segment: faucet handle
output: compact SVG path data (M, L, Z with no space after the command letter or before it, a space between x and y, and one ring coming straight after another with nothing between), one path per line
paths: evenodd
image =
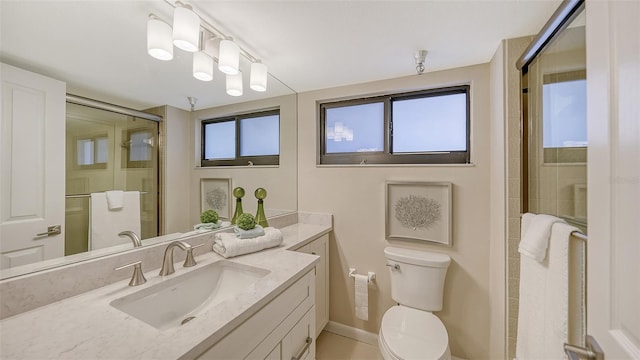
M199 244L201 245L192 246L189 248L187 248L187 253L185 261L183 264L183 267L191 267L197 265L197 263L195 259L193 254L193 250L200 247L206 245L204 244Z
M114 270L120 270L129 267L133 266L134 267L134 271L133 272L132 277L129 283L129 286L136 286L144 284L147 281L143 274L141 266L142 262L143 261L137 261L132 263L120 266L121 267L114 268Z

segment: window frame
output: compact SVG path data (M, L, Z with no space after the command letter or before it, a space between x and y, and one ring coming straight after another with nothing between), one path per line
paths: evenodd
M392 165L450 164L469 164L471 152L471 126L470 85L460 85L448 87L429 89L403 93L396 93L353 99L334 101L330 101L319 103L319 127L319 140L317 165L364 165L369 164ZM392 117L394 101L408 100L449 95L466 94L466 151L427 152L409 153L392 153L393 139L393 121ZM384 132L383 151L373 152L326 153L326 115L327 109L382 102L384 106Z
M271 166L279 166L279 161L280 155L240 156L240 149L241 144L240 139L240 124L241 120L259 117L278 115L278 131L279 135L281 122L280 113L280 109L275 109L271 110L267 110L221 117L217 118L207 119L201 121L201 146L200 157L201 167L232 166L252 166L256 165ZM224 122L235 121L235 158L231 159L219 159L213 160L205 159L205 128L207 124ZM279 140L278 149L279 154L281 149Z

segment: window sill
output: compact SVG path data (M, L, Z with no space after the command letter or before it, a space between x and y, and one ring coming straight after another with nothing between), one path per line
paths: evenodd
M379 167L404 167L402 168L414 167L473 167L477 166L473 163L466 163L464 164L316 164L316 168L339 168L352 167L356 168Z

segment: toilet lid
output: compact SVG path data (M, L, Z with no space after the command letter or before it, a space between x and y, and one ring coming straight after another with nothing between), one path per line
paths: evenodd
M400 359L440 359L445 358L448 352L448 335L446 329L440 319L431 313L402 306L394 306L385 313L382 320L381 333L383 339L388 349L392 352L394 356Z

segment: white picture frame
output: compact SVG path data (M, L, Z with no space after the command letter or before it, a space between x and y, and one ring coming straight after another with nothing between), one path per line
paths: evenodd
M230 178L202 178L200 181L201 213L207 210L212 209L217 212L221 220L231 220L231 187L232 187Z
M385 236L387 240L416 240L451 246L452 242L452 184L447 182L412 182L386 181L385 213Z

